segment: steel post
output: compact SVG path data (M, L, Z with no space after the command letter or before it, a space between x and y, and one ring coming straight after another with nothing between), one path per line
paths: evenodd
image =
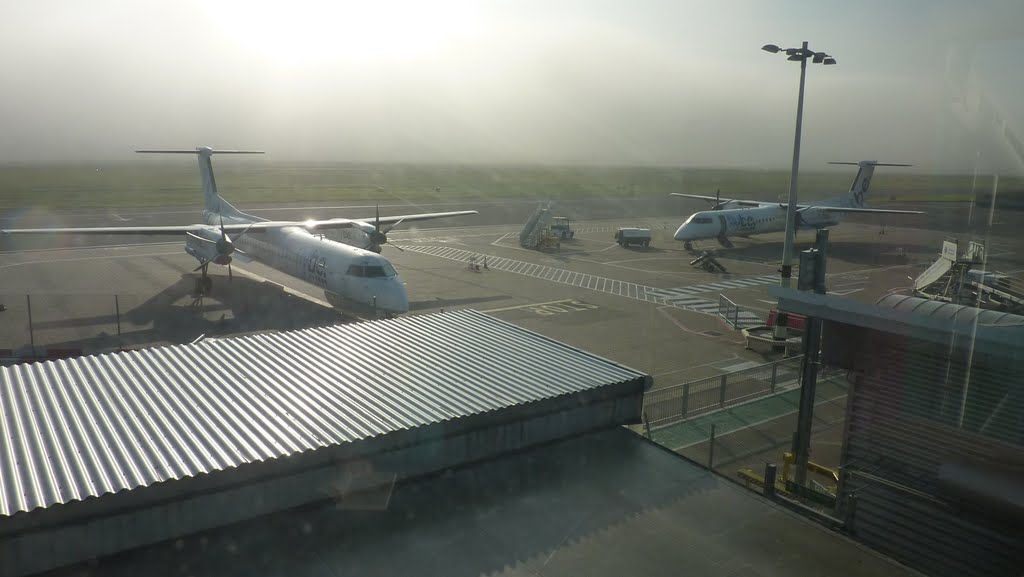
M807 465L809 458L811 435L816 388L817 367L820 349L821 319L809 317L806 325L804 339L804 357L802 363L802 379L797 428L794 438L793 452L795 457L795 482L803 487L806 482ZM816 293L823 294L825 290L825 275L826 265L825 260L828 241L828 230L819 230L817 236L817 261L814 272L815 276L813 284Z
M795 241L796 209L798 189L798 177L804 95L807 58L808 42L804 41L802 47L805 55L801 60L801 67L793 153L786 219L786 230L784 242L784 249L781 273L781 287L790 289L791 283L792 261Z
M30 295L26 295L27 310L28 318L29 329L30 343L31 354L34 358L36 355L36 350L34 340L34 329L32 316L32 312L31 299Z
M715 423L712 423L711 426L709 442L708 465L708 470L713 470L714 454L715 439L716 429Z
M773 498L775 494L775 486L777 474L777 468L775 464L770 463L766 463L764 477L763 495L768 498Z

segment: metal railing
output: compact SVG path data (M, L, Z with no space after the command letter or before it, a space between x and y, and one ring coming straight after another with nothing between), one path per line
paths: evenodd
M740 307L723 294L719 294L719 305L718 314L721 317L734 328L739 328L739 319Z
M799 384L802 355L737 371L651 391L645 394L643 411L647 423L653 427L681 420L710 411L719 409L755 398L775 393L781 387Z

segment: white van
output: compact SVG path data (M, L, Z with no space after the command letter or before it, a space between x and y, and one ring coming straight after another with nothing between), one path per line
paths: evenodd
M652 239L650 229L642 228L619 228L616 232L614 237L616 241L620 246L637 245L648 247Z

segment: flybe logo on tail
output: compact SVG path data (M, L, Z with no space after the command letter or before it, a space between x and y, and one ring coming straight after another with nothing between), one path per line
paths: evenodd
M862 207L864 203L864 197L870 186L871 179L874 168L873 164L869 164L865 161L858 163L860 167L852 185L850 190L851 196L851 202L854 207Z
M858 172L850 189L850 201L853 207L864 207L864 198L870 186L871 180L875 167L880 166L898 166L903 167L912 165L906 164L882 163L872 160L866 160L858 162L829 162L829 164L846 165L854 165L859 167Z
M870 185L871 175L869 174L864 176L860 183L859 187L855 186L853 193L853 200L854 206L861 207L864 203L864 197Z

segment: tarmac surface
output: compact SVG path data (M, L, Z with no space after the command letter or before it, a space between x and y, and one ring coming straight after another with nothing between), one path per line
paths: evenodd
M697 247L716 249L727 274L715 274L688 266L694 255L671 237L681 217L622 217L615 219L574 221L575 239L564 241L559 252L541 253L518 246L518 232L533 203L497 203L479 206L480 215L422 223L419 228L394 230L384 251L407 284L412 315L470 307L654 375L656 387L669 386L774 360L778 356L744 349L742 335L718 316L720 294L742 307L741 323L758 324L773 306L765 287L776 284L782 243L781 233L734 240L735 248L725 249L708 240ZM213 294L199 300L192 296L194 259L185 254L180 239L85 238L92 246L66 246L73 238L49 240L49 247L9 246L0 255L0 302L8 309L0 314L0 357L6 348L11 356L81 351L86 353L192 341L200 337L220 337L265 330L285 330L355 320L355 316L326 307L321 289L257 263L235 265L230 283L225 267L212 267ZM893 291L907 291L913 277L932 263L948 235L940 231L847 223L831 230L828 284L830 292L870 303ZM1019 275L1024 268L1024 252L1019 241L1000 236L988 241L992 268ZM649 248L620 248L611 237L618 226L651 227L655 238ZM155 224L161 214L176 222L194 222L195 214L183 209L132 217L132 224ZM98 222L95 214L62 217L64 225L115 225L117 220ZM447 206L389 207L385 213L454 208ZM813 245L813 231L798 234L798 249ZM298 209L282 209L271 218L294 218ZM609 208L598 206L589 212L602 215Z

